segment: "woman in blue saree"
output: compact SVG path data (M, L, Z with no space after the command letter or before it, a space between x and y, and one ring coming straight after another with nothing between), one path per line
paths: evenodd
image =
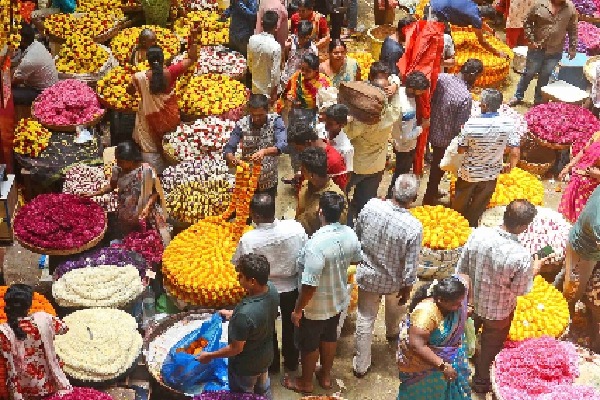
M400 385L397 399L423 400L427 399L446 400L460 400L471 399L471 390L469 384L470 371L467 361L464 330L467 317L468 277L460 275L446 278L421 287L415 294L411 303L406 321L401 324L397 358L399 371Z

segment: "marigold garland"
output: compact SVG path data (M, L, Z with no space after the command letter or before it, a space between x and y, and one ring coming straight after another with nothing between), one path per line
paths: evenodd
M13 142L14 152L31 157L37 157L48 147L51 136L51 132L42 126L38 121L31 119L21 119L17 125Z
M410 209L411 214L417 218L423 224L423 246L433 249L440 250L454 249L463 246L471 232L468 221L461 214L454 210L440 205L434 206L425 205Z

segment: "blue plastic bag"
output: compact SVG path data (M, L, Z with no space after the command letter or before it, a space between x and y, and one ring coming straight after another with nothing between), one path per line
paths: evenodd
M199 393L206 388L213 390L227 388L227 363L225 359L215 359L207 364L200 363L195 356L182 352L176 352L180 348L187 348L195 341L201 338L207 339L208 343L203 351L215 351L225 346L220 341L222 330L222 319L219 313L215 313L210 320L204 322L200 328L188 334L171 348L162 366L161 373L164 382L172 388L188 394L194 394Z
M53 0L52 4L54 5L52 6L59 8L62 13L74 13L75 10L77 5L75 0Z

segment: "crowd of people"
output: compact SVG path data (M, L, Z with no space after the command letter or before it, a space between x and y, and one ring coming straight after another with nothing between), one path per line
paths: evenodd
M484 71L483 61L471 57L453 73L444 72L457 64L449 25L472 26L483 49L502 58L508 56L492 47L483 34L490 30L472 1L432 0L423 22L411 16L399 20L396 32L385 39L379 60L372 64L365 84L381 92L386 102L380 117L373 125L356 117L349 106L337 101L340 86L361 80L362 72L357 61L348 56L346 38L356 33L356 0L315 5L311 0L300 0L287 4L278 0L242 0L233 2L221 18L231 18L229 46L247 56L249 96L246 115L236 123L222 154L232 168L243 160L262 164L258 185L250 204L250 217L256 228L242 235L232 260L247 295L232 311L220 311L229 321L229 345L218 351L201 353L197 358L204 363L219 357L229 357L229 384L232 391L260 394L272 399L269 372L278 373L284 364L283 387L305 395L314 391L313 376L322 388L331 390L339 329L348 308L347 269L355 264L359 298L352 372L358 380L369 374L374 326L383 298L387 341L398 342L397 359L400 381L397 399L470 399L472 392L483 393L491 391L490 366L507 337L518 296L528 293L545 259L534 258L516 238L533 222L537 210L528 200L515 200L507 206L501 227L477 227L493 193L500 173L512 170L520 159L520 141L513 122L498 112L505 99L497 89L484 89L480 95L481 115L472 115L472 87ZM157 178L165 167L160 138L179 121L174 83L198 58L197 44L191 40L185 60L169 66L152 30L144 29L132 58L133 63L149 62L150 71L136 73L128 91L142 96L132 140L118 145L112 183L91 196L119 188L117 221L121 237L143 218L159 228L166 244L170 239L164 216L164 196ZM595 135L561 172L561 176L574 172L559 209L573 224L566 252L566 266L555 285L571 292L570 307L585 296L598 259L600 183L599 135ZM570 58L575 55L577 14L570 0L512 1L506 6L508 42L529 41L527 68L509 105L518 105L534 74L539 74L535 102L541 102L540 91L560 58L567 33ZM407 210L416 203L420 183L426 184L423 205L436 205L448 194L440 190L445 158L458 160L454 170L458 177L451 207L463 215L474 229L461 253L454 276L415 287L424 226ZM15 70L15 101L26 103L58 79L53 59L28 25L23 25L22 61ZM5 353L28 344L30 327L43 319L21 315L30 300L28 289L16 288L5 295L8 325L0 325L1 348ZM472 383L463 340L467 316L474 316L476 328L484 327ZM278 220L274 214L281 182L291 185L297 202L294 220ZM380 189L391 143L396 166L389 187ZM278 177L279 155L289 153L293 176ZM375 1L376 19L388 20L393 1ZM281 317L281 351L274 325L279 309ZM428 151L430 168L427 182L420 182ZM56 321L49 334L65 331ZM347 8L347 30L342 29L343 12ZM595 347L600 347L600 333L595 332ZM23 374L21 386L31 385ZM61 379L48 387L60 388Z

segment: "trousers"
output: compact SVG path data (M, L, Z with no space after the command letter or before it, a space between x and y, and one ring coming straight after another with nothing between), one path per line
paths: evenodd
M507 318L500 320L491 320L483 318L477 315L474 316L475 330L477 333L482 326L483 328L481 335L481 349L479 355L474 362L475 366L475 374L473 378L473 382L479 384L490 384L490 368L497 354L502 350L504 343L508 336L513 316L512 312Z
M515 96L513 96L519 100L523 100L526 91L531 81L537 73L538 74L538 78L535 90L534 103L538 104L542 102L542 94L541 89L548 84L551 75L562 57L562 53L552 54L548 54L542 49L529 49L527 55L525 72L521 77L516 89Z
M452 201L452 208L461 214L468 220L471 227L477 227L480 219L493 195L496 185L496 179L487 181L473 182L469 182L459 178L456 180L455 195Z

